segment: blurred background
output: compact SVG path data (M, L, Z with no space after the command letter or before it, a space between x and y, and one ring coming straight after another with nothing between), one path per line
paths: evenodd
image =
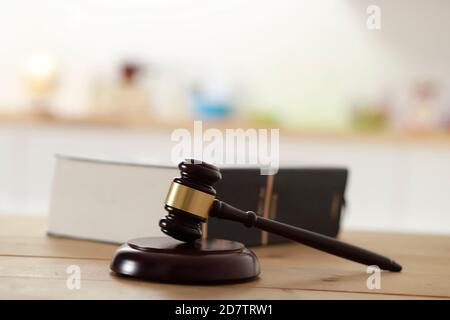
M55 153L145 161L169 159L172 146L169 135L174 128L192 128L192 119L204 119L206 126L222 128L249 127L280 128L280 160L282 164L305 166L346 166L351 170L347 195L348 207L343 220L345 228L443 233L450 234L450 55L450 2L445 0L376 0L318 0L314 1L280 0L217 1L213 0L166 0L88 1L48 0L34 1L0 1L0 213L8 213L45 215L48 209Z

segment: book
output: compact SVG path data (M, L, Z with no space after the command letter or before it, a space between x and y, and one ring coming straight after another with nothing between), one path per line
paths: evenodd
M167 214L164 208L164 201L171 181L180 174L177 166L153 162L148 163L102 159L61 155L57 155L53 180L50 204L48 230L49 235L116 243L123 243L132 238L163 236L158 224L159 220ZM321 168L281 167L276 175L261 175L258 168L228 166L221 170L223 178L215 186L218 198L234 206L247 211L251 210L262 216L334 237L338 234L342 209L345 203L344 198L348 172L346 168ZM204 236L239 241L248 246L265 245L284 242L289 240L254 228L248 228L235 222L210 218L204 229Z

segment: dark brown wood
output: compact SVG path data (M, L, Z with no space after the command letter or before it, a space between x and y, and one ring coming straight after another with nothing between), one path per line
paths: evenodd
M212 217L239 222L248 227L255 227L264 231L273 233L317 249L349 260L368 265L376 265L382 269L397 272L402 271L402 266L389 258L362 248L342 242L330 237L286 224L258 216L255 212L249 211L244 211L217 199L215 199L209 211L209 216ZM188 242L201 238L201 224L207 220L195 214L165 205L165 209L170 213L164 219L160 220L160 225L162 232L176 239ZM178 165L181 172L181 178L176 178L174 181L194 189L209 193L215 196L216 192L212 186L216 182L222 178L218 168L207 163L196 160L185 160Z
M251 211L246 212L221 201L216 199L210 211L210 216L223 219L239 222L249 227L255 227L290 239L319 250L332 254L336 256L363 264L370 265L375 265L384 270L400 272L403 267L393 260L389 258L368 250L337 240L333 238L304 229L261 217Z
M117 249L111 263L111 270L117 274L147 280L159 282L188 283L220 283L250 280L256 278L260 272L259 262L255 254L238 242L223 240L198 240L191 243L186 243L166 237L159 238L140 238L131 240Z
M165 204L164 208L168 213L159 223L162 232L178 240L187 242L191 242L202 238L202 230L201 225L207 221L204 218ZM178 166L180 170L180 177L173 180L174 182L215 196L216 192L212 185L222 178L219 168L210 164L198 160L188 159L181 162Z

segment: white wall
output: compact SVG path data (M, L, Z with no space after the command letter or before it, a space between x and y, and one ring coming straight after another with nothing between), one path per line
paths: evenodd
M97 77L112 77L116 66L122 59L132 58L173 70L187 79L231 82L242 87L247 108L257 107L275 110L289 124L342 126L347 120L346 110L355 99L366 99L392 92L401 95L414 81L426 78L441 80L444 88L450 79L450 43L448 35L450 28L450 1L446 0L346 0L321 0L311 1L289 0L131 0L123 1L16 0L0 2L0 110L27 107L30 98L23 84L21 67L30 53L43 51L54 54L59 62L61 74L59 88L54 97L53 105L59 112L78 113L88 109L90 82ZM363 145L318 141L301 141L301 154L289 149L280 157L286 161L292 158L311 163L349 164L351 170L349 226L382 228L393 226L412 229L449 232L446 192L449 188L448 147ZM1 125L0 130L0 211L42 212L46 210L54 152L112 152L114 157L126 155L133 157L148 156L147 150L156 149L169 154L166 135L108 130L57 128L37 129L33 127L18 128ZM369 4L380 5L382 12L381 31L371 31L366 28L366 9ZM371 195L380 190L381 202Z
M44 0L38 1L17 0L0 2L0 108L14 108L26 106L29 102L27 93L22 83L20 68L23 62L32 52L43 51L53 53L59 61L61 73L60 87L54 98L54 107L60 111L72 113L84 112L89 104L88 94L93 78L112 76L117 62L130 58L178 70L185 78L234 83L245 93L244 105L275 110L287 123L341 126L348 119L345 112L356 99L365 99L384 94L390 90L401 92L414 81L426 77L448 80L450 48L447 32L450 28L450 2L445 0L401 0L393 1L323 0L309 1L287 0L195 0L138 0L116 1L82 0L78 1ZM382 10L382 28L378 32L366 29L366 9L369 4L379 5Z
M450 234L450 203L447 198L450 187L450 149L447 141L430 143L422 142L403 143L389 140L385 143L357 139L349 140L337 138L292 138L281 136L280 157L283 164L291 164L305 166L344 166L349 168L350 172L347 194L348 209L344 215L343 224L345 228L378 230L382 231L433 232ZM0 127L0 201L0 213L22 213L45 214L48 209L55 153L89 156L119 160L147 162L156 159L165 160L170 163L171 150L175 143L171 141L168 132L97 128L81 128L61 126L16 126Z

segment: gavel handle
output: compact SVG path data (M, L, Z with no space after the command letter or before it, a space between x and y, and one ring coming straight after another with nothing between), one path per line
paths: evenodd
M253 227L282 236L313 248L350 260L367 265L375 265L382 269L397 272L402 270L402 266L390 259L381 255L341 241L337 240L333 238L300 228L258 216L252 211L245 212L226 203L216 199L210 211L209 215L216 218L240 222L249 227Z

